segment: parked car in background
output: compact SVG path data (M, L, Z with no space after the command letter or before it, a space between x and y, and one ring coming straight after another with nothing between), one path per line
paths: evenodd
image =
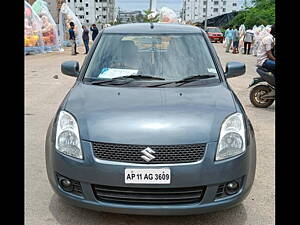
M183 215L204 213L236 206L249 194L254 180L256 163L256 146L253 128L240 102L227 82L228 78L244 75L246 69L244 63L228 62L224 71L215 51L204 30L188 25L156 23L114 25L103 30L97 37L81 68L77 61L68 61L62 64L61 73L78 78L58 109L49 126L46 139L46 162L48 178L53 189L60 196L76 206L102 211L126 214L170 215Z
M221 28L215 27L207 27L206 32L210 40L214 42L218 42L218 40L221 44L223 42L224 38L223 34L220 29Z

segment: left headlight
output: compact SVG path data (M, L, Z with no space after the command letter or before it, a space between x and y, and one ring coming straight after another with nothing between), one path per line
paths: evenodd
M79 131L77 123L74 117L69 113L65 111L60 111L57 123L56 137L55 146L58 151L69 156L80 159L83 159L83 156L80 141Z
M223 124L222 125L218 144L216 156L216 160L223 160L240 154L244 152L246 148L245 143L245 128L243 120L243 117L241 113L234 113L224 120Z

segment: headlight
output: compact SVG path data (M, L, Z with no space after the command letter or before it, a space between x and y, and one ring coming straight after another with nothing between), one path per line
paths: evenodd
M244 152L246 148L245 147L245 129L243 119L243 117L241 113L236 113L226 118L222 125L218 144L216 156L216 160L221 160L229 158L235 156Z
M79 131L78 126L76 121L72 115L65 111L62 111L59 113L59 117L57 122L56 141L55 145L57 150L62 153L79 159L83 159L83 156L80 143Z

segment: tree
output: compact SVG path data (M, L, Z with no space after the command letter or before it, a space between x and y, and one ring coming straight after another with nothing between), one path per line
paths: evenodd
M144 10L145 15L143 19L143 22L157 22L159 21L159 17L158 13L154 18L149 18L149 16L152 12L149 8L148 10Z
M247 28L251 28L255 25L259 26L260 25L270 25L275 23L275 0L255 0L251 2L255 5L251 7L247 7L244 11L240 11L237 16L234 17L234 19L230 21L227 25L231 25L238 26L242 24L244 24Z

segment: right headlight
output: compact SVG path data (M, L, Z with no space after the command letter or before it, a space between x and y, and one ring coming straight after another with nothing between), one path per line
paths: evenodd
M75 119L71 114L67 112L62 110L59 114L57 124L56 137L56 141L55 145L57 150L62 153L69 156L80 159L83 159L83 156L80 141L79 131L77 123Z
M240 154L244 152L246 148L245 143L245 125L244 127L243 117L241 113L234 113L224 120L224 121L221 128L219 140L217 148L216 159L217 160L223 160Z

